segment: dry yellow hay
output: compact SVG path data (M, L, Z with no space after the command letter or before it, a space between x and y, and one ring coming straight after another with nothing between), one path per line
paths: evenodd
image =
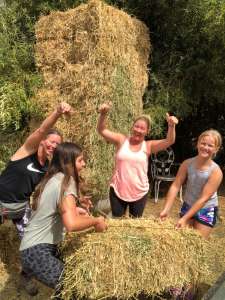
M58 123L58 127L67 139L79 142L84 146L88 154L88 167L86 174L95 194L103 197L106 193L109 178L112 172L113 156L113 147L106 144L96 133L96 125L98 116L97 109L100 103L112 100L113 108L110 118L110 124L113 128L128 133L133 118L142 113L142 97L148 82L147 68L150 49L149 32L146 26L141 22L125 13L98 0L91 0L87 4L83 4L76 8L63 12L53 12L49 15L41 17L36 26L36 62L44 77L45 85L37 96L37 100L46 112L51 111L55 104L63 100L71 104L75 111L70 121L63 120Z
M11 225L9 221L5 223L6 224L0 225L0 294L1 292L1 288L3 288L9 278L8 269L8 265L11 264L15 263L18 257L18 253L15 253L15 249L20 247L19 246L19 242L17 234L15 230Z
M10 263L11 261L11 251L16 245L19 249L19 241L17 233L14 227L11 226L11 222L9 221L8 223L8 221L1 225L0 226L0 258L2 262L6 263Z
M1 294L1 289L4 288L5 285L8 279L9 279L9 275L7 271L4 263L0 260L0 292Z
M191 229L175 230L174 223L170 220L162 223L158 220L152 219L125 219L123 220L109 220L109 227L107 231L103 233L72 234L68 235L63 248L63 254L65 261L65 270L62 295L63 299L69 299L74 293L79 298L86 297L90 299L96 299L112 297L126 299L134 297L143 292L149 296L160 294L171 287L180 287L186 284L192 283L194 285L204 280L210 273L208 265L208 261L210 253L210 243L205 240L195 231Z

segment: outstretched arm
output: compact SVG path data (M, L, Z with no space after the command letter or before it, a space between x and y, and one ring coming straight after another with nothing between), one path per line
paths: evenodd
M189 220L202 208L209 199L218 189L222 181L223 176L222 172L220 168L216 168L211 174L207 182L204 187L200 196L197 200L184 216L179 219L177 223L176 227L179 228L185 227L188 223Z
M187 172L188 162L190 160L185 160L181 165L176 176L176 177L169 190L166 197L166 202L163 209L160 214L160 218L163 220L167 218L173 205L177 195L182 185L185 181L187 176Z
M98 217L96 218L91 216L85 215L81 215L77 213L76 201L73 195L69 195L64 198L60 207L60 211L63 223L65 227L68 232L75 231L79 231L94 227L96 231L101 232L107 229L107 225L105 222L103 217Z
M72 109L70 105L64 102L63 102L58 105L58 106L42 123L39 128L29 135L25 142L17 151L12 157L13 160L19 159L36 152L41 141L42 140L46 137L47 132L52 128L60 116L64 114L65 115L69 115L72 113Z
M122 144L125 139L125 136L122 134L111 131L107 128L106 123L107 115L110 109L111 109L111 105L109 104L103 103L99 108L99 117L97 126L97 130L100 135L107 141L118 146Z
M166 115L166 119L168 124L168 129L166 138L161 140L155 140L149 141L151 150L151 153L156 153L167 148L175 142L176 133L175 131L175 127L178 123L178 119L174 116L169 116L168 112Z

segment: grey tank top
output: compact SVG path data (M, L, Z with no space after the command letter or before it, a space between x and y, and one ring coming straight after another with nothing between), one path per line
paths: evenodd
M196 169L195 164L195 158L196 157L192 158L187 170L187 180L184 198L184 203L185 201L188 205L192 206L200 196L202 192L204 186L208 180L211 174L214 169L219 167L213 160L212 163L207 170L200 170ZM204 206L204 208L214 206L218 206L218 199L217 192L215 192L209 199Z

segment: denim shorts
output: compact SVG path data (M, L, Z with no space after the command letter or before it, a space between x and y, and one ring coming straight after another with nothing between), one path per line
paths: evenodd
M201 208L192 218L200 223L210 227L214 227L216 223L218 215L218 207L216 206L209 206L211 207ZM181 208L180 215L180 217L184 216L191 207L191 206L184 202Z

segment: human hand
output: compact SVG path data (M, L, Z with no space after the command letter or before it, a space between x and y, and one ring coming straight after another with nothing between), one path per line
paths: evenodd
M104 218L102 217L97 217L96 219L96 223L94 227L95 227L95 231L98 232L102 232L106 230L108 226L107 225Z
M57 109L57 113L59 114L63 114L68 115L72 114L73 110L71 106L67 103L66 102L62 102L58 105Z
M101 104L98 110L99 113L103 115L107 114L110 110L112 106L112 102L108 102L110 103L105 103Z
M186 227L188 224L187 220L183 217L181 217L176 224L175 228L178 229Z
M92 196L90 195L85 195L80 197L79 201L81 205L81 206L85 208L88 213L90 210L93 206L92 199L91 201Z
M169 127L173 127L178 124L179 121L178 120L175 116L170 116L169 113L166 113L166 119Z
M161 213L160 211L160 216L159 216L161 220L162 221L163 221L168 217L169 213L165 210L164 209Z

